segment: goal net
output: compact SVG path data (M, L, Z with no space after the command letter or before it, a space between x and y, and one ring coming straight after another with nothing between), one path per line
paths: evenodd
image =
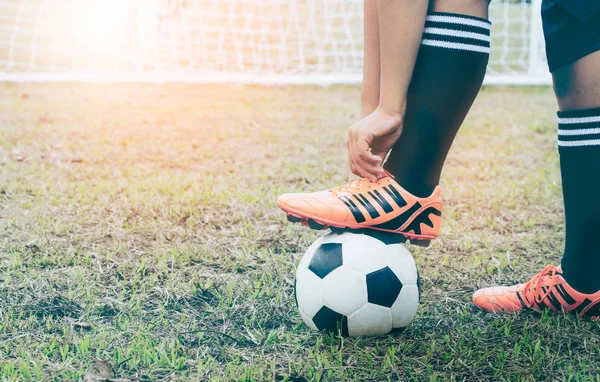
M78 81L195 82L206 83L223 82L273 84L314 84L359 83L361 79L363 40L362 0L0 0L0 81ZM549 75L546 67L539 13L541 0L494 0L491 5L492 37L490 63L486 80L487 84L549 84Z

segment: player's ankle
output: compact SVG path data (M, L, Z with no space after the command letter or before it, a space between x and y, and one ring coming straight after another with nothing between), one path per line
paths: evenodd
M394 166L390 163L386 163L383 168L393 176L395 181L400 185L407 191L414 196L420 198L427 198L431 196L434 192L438 184L423 182L419 177L413 176L407 177L406 174L395 170Z
M561 265L562 276L569 285L576 291L583 294L593 294L600 291L600 280L597 276L600 270L589 269L590 263L584 267L579 266L568 259L563 257Z

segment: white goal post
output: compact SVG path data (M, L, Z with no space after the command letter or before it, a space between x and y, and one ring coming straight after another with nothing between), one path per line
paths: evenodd
M355 84L361 81L363 39L362 34L362 16L363 0L0 0L0 81L33 82L75 81L94 82L156 82L294 84ZM550 84L550 78L546 65L539 12L541 0L493 0L491 7L492 34L490 63L485 82L489 84Z

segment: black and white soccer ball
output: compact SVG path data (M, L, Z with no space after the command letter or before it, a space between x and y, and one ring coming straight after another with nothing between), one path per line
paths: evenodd
M345 336L370 336L386 334L393 330L408 327L417 312L420 299L420 281L417 268L412 256L405 246L397 241L397 237L390 234L375 232L360 234L346 232L341 234L329 233L316 240L308 249L299 263L296 274L295 295L300 314L304 322L312 329L339 332Z

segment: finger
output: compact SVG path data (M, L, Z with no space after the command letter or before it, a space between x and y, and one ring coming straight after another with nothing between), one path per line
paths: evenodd
M382 175L385 171L383 168L383 161L381 157L372 154L372 153L368 151L366 152L361 152L359 156L360 163L363 168L369 172L376 175Z
M359 168L362 176L371 180L376 181L379 174L383 174L384 172L382 165L382 161L380 157L373 155L367 148L366 150L363 145L358 152L354 151L352 153L352 158L351 160L355 167Z
M350 166L351 171L354 175L361 176L359 171L358 170L357 166L355 164L351 163Z
M383 174L385 170L384 170L382 166L378 165L373 165L366 163L361 163L361 166L362 170L368 173L368 178L374 181L378 180L378 175L379 175Z
M354 175L361 176L361 174L358 166L357 165L358 162L357 157L356 150L355 148L352 140L348 140L348 159L350 167L351 170Z
M356 175L361 176L360 169L360 149L358 146L357 141L355 137L350 137L348 144L348 150L349 162L353 165L355 169L353 172Z
M368 151L361 151L359 155L360 160L375 165L381 164L382 160L380 156L374 155L372 152Z
M363 177L364 177L365 172L363 170L359 156L355 151L350 150L348 154L349 158L350 166L352 173L358 176Z
M376 181L376 177L368 171L359 165L355 166L355 167L357 170L357 175L362 178L368 179L372 181Z
M389 151L382 150L372 149L371 152L375 157L377 157L383 162L387 155Z
M364 138L362 138L350 129L349 132L349 138L347 142L349 161L351 164L351 170L355 175L375 181L378 179L377 175L383 173L382 160L381 158L373 155L370 151L368 142Z
M384 174L383 164L386 153L387 152L371 148L366 151L361 151L361 159L365 162L369 163L373 168L369 170L378 175ZM366 138L365 142L369 141ZM361 146L364 147L364 145Z
M373 163L377 163L377 162L381 163L383 161L383 157L375 154L371 146L371 142L368 137L363 136L357 138L358 147L360 151L362 159L369 162ZM371 136L373 134L368 134Z
M352 163L351 168L352 173L357 176L362 178L364 174L363 170L360 167L360 166L354 163Z
M381 175L385 173L385 170L383 166L384 165L384 161L385 155L380 155L374 154L374 157L377 158L377 162L373 164L377 167L376 171Z
M347 132L349 140L355 140L357 135L357 130L355 129L356 128L350 127Z
M351 172L355 175L359 176L360 177L364 177L365 173L362 168L360 161L358 161L353 153L349 153L349 160Z
M374 166L369 165L365 163L359 162L354 162L353 164L358 174L356 174L362 177L362 178L366 178L372 181L376 181L377 179L377 172Z
M356 146L362 150L366 151L370 149L370 145L371 143L364 134L357 134L354 138L355 143L356 141Z

